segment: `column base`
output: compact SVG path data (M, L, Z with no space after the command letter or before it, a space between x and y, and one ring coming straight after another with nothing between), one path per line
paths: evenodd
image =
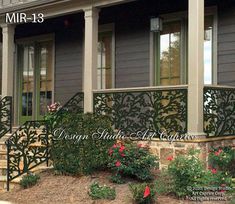
M206 139L206 135L207 137L206 133L202 132L188 132L187 135L191 135L197 137L194 139L198 139L198 138L202 139Z

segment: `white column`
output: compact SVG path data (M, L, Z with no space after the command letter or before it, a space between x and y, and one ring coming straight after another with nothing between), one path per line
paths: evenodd
M188 110L188 133L191 134L200 136L205 135L203 131L203 97L204 75L204 0L189 0L189 22L188 39L189 37L188 44L189 44L188 51Z
M93 89L96 89L97 85L97 56L98 34L98 27L99 9L95 8L90 8L85 10L84 9L85 15L85 40L84 69L83 83L84 99L84 112L93 112Z
M13 88L14 82L13 84L14 78L14 48L15 50L14 41L14 37L15 25L3 24L1 25L2 29L2 96L13 96Z

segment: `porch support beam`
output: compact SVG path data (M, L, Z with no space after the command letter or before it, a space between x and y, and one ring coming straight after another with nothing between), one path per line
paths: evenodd
M15 26L14 25L6 24L1 24L2 30L2 96L13 96L13 88L14 82L13 84L14 78L14 51L15 47L14 42Z
M84 10L85 14L85 35L84 66L83 88L84 94L84 112L93 112L93 89L96 89L97 83L97 56L98 34L98 27L99 9L92 7L93 8L86 9Z
M189 22L188 39L189 37L188 46L188 133L194 135L200 136L204 136L203 125L203 98L204 76L204 0L189 0Z

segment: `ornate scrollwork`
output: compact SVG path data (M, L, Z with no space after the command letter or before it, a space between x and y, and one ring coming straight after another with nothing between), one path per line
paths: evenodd
M47 123L44 121L28 121L17 130L6 142L8 154L8 177L9 181L10 181L19 176L27 172L31 169L44 162L48 160L49 152L49 145L48 132Z
M169 133L176 133L182 134L187 132L187 89L178 89L174 90L165 90L143 91L124 92L102 93L94 93L94 109L96 114L103 114L109 116L110 120L113 125L115 129L120 129L126 134L135 133L138 131L150 130L158 133L160 131L166 131Z
M204 87L204 128L205 134L206 132L208 136L224 136L235 135L235 89L229 88L208 87Z
M4 136L7 132L11 131L12 125L12 97L6 96L8 97L4 97L0 102L0 138Z
M53 118L50 122L51 131L52 131L56 128L62 126L64 122L65 114L79 114L83 113L84 94L81 92L79 92L70 99L59 111L54 114Z
M77 114L83 112L83 93L78 93L70 99L59 111L54 114L51 121L28 121L23 125L6 141L7 149L8 166L7 183L9 190L9 182L15 178L25 173L29 172L30 169L34 168L40 164L49 160L50 156L50 146L52 139L52 132L53 128L60 126L64 122L63 119L64 114Z

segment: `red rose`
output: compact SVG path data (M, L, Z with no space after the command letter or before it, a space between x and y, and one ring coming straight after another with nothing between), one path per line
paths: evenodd
M146 186L144 193L143 199L144 198L145 198L149 196L150 194L150 190L149 186Z
M113 150L111 149L109 149L109 155L111 156L113 152Z
M167 157L168 162L169 161L172 161L173 160L173 156L171 156Z
M220 149L214 153L217 157L218 155L219 157L220 153L224 150Z
M211 170L212 174L216 174L217 172L217 170L215 169L213 169Z
M122 145L119 150L119 152L123 152L123 151L125 148L126 147Z
M126 155L123 153L120 155L123 157Z
M117 161L115 165L117 167L121 166L121 162L119 161Z

